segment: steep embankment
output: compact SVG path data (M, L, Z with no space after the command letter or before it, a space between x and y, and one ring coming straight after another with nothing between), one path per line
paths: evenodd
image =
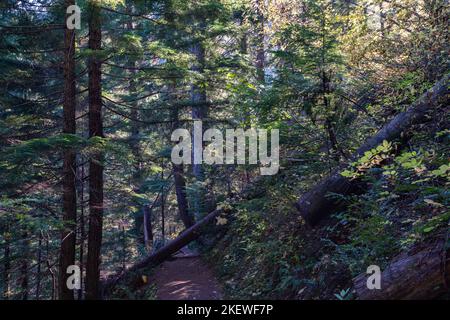
M344 173L348 178L359 177L366 185L364 193L338 197L345 206L313 227L307 225L292 206L299 192L308 190L329 173L325 172L318 161L311 161L305 157L294 163L282 162L283 170L276 176L258 180L255 195L234 206L234 213L229 218L228 232L208 256L217 267L216 271L224 285L225 298L353 299L358 297L352 280L359 275L365 274L369 265L378 265L382 271L392 269L392 261L401 254L409 254L412 249L429 244L447 242L450 216L450 194L448 188L450 181L450 152L449 109L446 103L431 110L425 121L410 128L402 134L402 139L409 142L399 141L386 142L364 154ZM445 279L445 266L436 272ZM440 260L446 261L444 249ZM415 268L410 263L407 268Z

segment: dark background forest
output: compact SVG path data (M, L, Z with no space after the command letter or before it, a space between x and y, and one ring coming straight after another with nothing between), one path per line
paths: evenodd
M175 259L180 250L189 250L220 286L220 299L416 299L447 298L450 275L449 209L450 135L448 97L449 7L448 0L16 0L0 0L0 298L7 299L163 299L156 276L161 263ZM205 127L280 130L280 169L276 175L262 176L258 165L175 165L171 160L171 133L178 128L191 128L193 120L201 120ZM383 290L366 289L366 269L373 264L383 270ZM67 7L77 4L81 10L81 28L67 28ZM68 289L68 266L79 265L81 276L80 290ZM176 260L181 267L189 265L189 257Z

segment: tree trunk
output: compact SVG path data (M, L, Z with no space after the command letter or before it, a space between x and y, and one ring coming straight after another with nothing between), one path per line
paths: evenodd
M40 299L41 285L41 281L42 275L41 275L42 255L42 231L39 232L38 249L37 267L36 282L36 288L35 299L38 300Z
M194 222L188 210L188 205L186 193L186 183L184 178L183 169L183 165L178 165L172 164L172 168L174 177L175 188L177 199L179 214L179 216L183 223L186 228L193 226Z
M137 75L137 62L134 58L130 63L133 68L127 72L129 72L130 80L128 86L128 91L133 100L129 104L131 108L131 131L130 144L132 153L134 157L134 179L137 184L140 182L140 172L141 168L142 158L139 142L140 142L139 133L140 135L140 129L138 104L136 100L137 88L136 73ZM127 14L130 14L128 21L126 23L126 28L132 33L135 28L133 21L133 6L132 1L126 1L126 10Z
M165 260L185 246L199 237L204 227L214 222L219 215L226 212L222 209L217 209L207 215L191 227L185 230L176 238L163 247L134 265L121 274L112 277L104 284L104 292L106 296L115 284L122 279L141 269L158 265Z
M52 265L50 261L50 251L49 240L49 236L48 233L45 239L46 243L46 263L48 271L51 277L51 300L56 300L56 299L57 291L56 293L57 287L57 280L55 274L55 273L52 268Z
M386 35L386 30L385 25L386 15L384 11L383 1L382 3L381 1L379 4L379 12L380 30L380 35L382 39L384 39Z
M401 113L396 116L388 123L374 136L368 139L356 152L351 161L354 161L361 156L367 151L376 147L385 140L390 141L400 137L401 133L413 125L422 121L425 117L427 112L441 103L448 104L448 85L449 75L446 75L414 103L409 107L407 111ZM336 170L331 175L320 182L308 192L303 195L296 204L297 209L309 225L315 225L324 217L328 215L338 208L339 203L334 199L326 196L330 193L335 193L344 195L354 193L357 189L357 182L344 177L340 174L345 167L341 167Z
M338 153L339 147L334 127L333 120L335 116L336 110L331 110L328 98L330 91L330 80L326 74L325 70L322 70L321 75L323 100L326 114L325 125L325 129L328 135L329 145L328 149L331 156L339 164L340 158ZM322 68L325 68L325 60L323 57L322 65L323 64ZM324 57L325 51L325 47L322 50ZM325 40L323 40L323 47L325 44Z
M248 36L246 31L242 30L243 33L242 34L239 43L239 49L240 53L244 55L248 53ZM240 15L239 20L239 24L243 29L244 25L244 19L243 12L241 12Z
M99 151L89 160L89 217L88 248L86 272L86 300L99 299L99 273L102 236L103 212L103 166L102 164L103 154ZM101 60L94 56L89 58L89 137L103 137L101 86ZM92 0L89 3L89 49L98 53L101 48L101 20L99 3Z
M145 246L149 251L153 243L153 239L152 220L151 222L152 216L152 209L150 206L146 205L144 206L143 207L143 212L144 224L143 222L144 230L144 238Z
M374 289L370 290L367 285L369 274L361 274L354 278L353 283L358 299L365 300L381 300L416 299L432 299L448 291L447 285L450 283L450 248L445 248L445 241L438 241L424 248L423 245L414 247L409 253L404 253L396 257L381 274L381 289Z
M202 186L204 179L203 165L194 163L194 152L203 152L203 141L199 142L192 138L192 171L196 181L197 187L194 195L193 206L195 219L198 219L203 211L203 198L204 192ZM202 121L207 117L206 97L206 93L203 86L198 84L194 82L191 86L191 102L193 106L192 109L192 119ZM190 49L191 53L195 56L196 60L191 69L198 74L203 74L205 61L205 50L202 43L196 39ZM201 146L197 145L197 143L201 144Z
M162 238L162 242L165 243L165 236L166 238L165 229L165 201L164 178L164 166L162 163L161 180L162 182L163 180L163 185L161 188L161 228Z
M85 234L85 215L84 208L85 210L84 192L85 188L84 184L85 176L85 163L84 165L85 158L81 156L80 177L79 184L80 190L79 195L80 209L80 213L79 240L79 253L80 279L80 288L78 291L78 300L82 300L83 296L83 288L84 280L83 282L84 263L84 259L85 239L86 235Z
M8 300L10 295L10 280L11 262L10 239L11 239L9 222L7 220L5 224L4 237L5 241L4 250L4 256L3 263L4 265L2 277L3 276L4 289L3 287L3 299Z
M76 212L77 208L76 195L76 154L71 150L66 150L63 156L63 217L64 229L61 235L61 246L59 266L59 299L64 300L74 300L74 294L72 290L68 289L66 283L68 275L66 272L69 265L74 265L75 261L76 241ZM75 31L71 30L66 27L64 45L65 43L64 60L64 100L63 104L64 116L64 125L63 132L69 134L76 134L76 122L75 118L76 104L75 64ZM65 7L75 4L75 0L65 0Z
M183 223L186 228L188 228L193 225L194 222L189 212L188 208L188 204L186 190L186 182L184 176L183 164L177 165L172 162L172 170L173 174L178 207L179 216ZM179 126L179 112L178 107L176 104L176 99L175 95L176 85L174 81L168 85L168 91L169 99L172 103L171 117L172 123L172 131L176 130Z
M177 165L172 163L172 171L174 178L175 189L176 193L179 216L185 227L188 228L193 225L194 222L188 208L188 203L186 189L186 183L184 175L184 169L183 165ZM177 104L178 96L176 91L177 81L177 73L171 75L172 80L168 83L168 96L169 104L171 104L171 116L172 126L171 130L173 131L179 128L179 107ZM168 2L165 12L165 17L169 24L169 25L173 24L174 20L173 2Z
M28 300L29 282L29 256L30 250L29 245L29 238L28 240L29 235L27 231L22 232L22 241L21 254L22 256L20 260L20 286L21 290L20 297L21 300Z
M125 270L126 268L126 261L127 257L126 252L127 247L126 242L126 233L125 226L122 222L120 225L121 231L121 238L122 246L121 250L122 266L122 270Z
M264 7L264 0L256 0L256 22L255 26L256 32L256 59L255 63L257 72L257 78L258 82L265 84L265 49L264 45L265 41L264 24L265 26Z

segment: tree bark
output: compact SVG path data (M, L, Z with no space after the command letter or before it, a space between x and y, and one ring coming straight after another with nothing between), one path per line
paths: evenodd
M102 235L103 213L103 154L99 151L89 160L89 217L88 248L86 272L86 299L90 300L95 299L99 299L99 283ZM97 57L92 55L89 60L89 137L103 137L102 112L101 85L101 60ZM93 50L94 54L101 50L101 20L99 2L91 0L89 4L89 49Z
M165 193L164 186L164 166L162 162L161 167L162 167L161 176L161 180L163 183L162 187L161 188L161 228L162 242L165 243L165 236L166 238L165 229L165 198L164 191Z
M144 224L143 222L144 230L144 239L145 247L146 247L148 251L151 247L153 242L153 238L152 221L151 222L152 216L152 209L149 205L145 205L144 207L143 205L143 214Z
M85 205L84 196L85 184L84 186L85 180L85 158L82 156L80 160L81 164L79 169L80 171L80 176L79 185L80 189L79 194L80 209L79 240L79 256L80 276L81 274L80 283L80 288L77 295L78 300L82 300L83 296L83 287L84 283L83 276L85 261L84 262L85 239L86 235L85 234Z
M257 78L258 82L265 84L265 47L264 45L265 41L264 24L265 26L264 5L264 0L256 0L256 21L255 25L256 33L256 59L255 64L257 72Z
M3 299L5 300L9 300L10 292L10 285L11 259L10 240L11 238L9 221L6 221L5 225L4 236L5 242L4 249L4 253L3 264L4 264L2 277L3 277L4 288L3 289Z
M192 172L197 184L196 193L195 191L193 202L194 218L198 219L203 211L203 205L204 201L202 184L204 179L203 165L194 163L194 154L195 150L202 150L198 152L203 152L203 143L201 140L201 146L196 145L197 141L192 138ZM206 92L203 86L198 84L197 84L195 80L191 87L192 118L192 119L202 121L206 118L207 114L206 97ZM203 74L205 61L205 50L202 43L196 39L190 49L191 53L195 56L196 60L191 69L198 74ZM202 27L203 23L199 25Z
M22 300L28 300L29 288L29 262L30 244L28 239L29 235L27 231L23 231L22 236L21 258L20 261L20 289L21 287L20 298Z
M42 274L41 276L42 256L42 231L39 232L38 249L37 267L36 282L36 288L35 299L38 300L40 299L41 286L41 282Z
M189 213L186 192L186 183L184 178L183 167L182 165L178 165L172 164L172 168L174 177L175 188L179 212L179 216L183 223L186 228L190 227L195 223Z
M357 151L350 160L355 161L367 151L376 147L385 140L390 141L400 137L401 133L413 125L422 122L428 111L441 103L448 104L448 85L449 75L447 74L430 89L426 92L414 103L409 107L407 111L401 113L396 116L388 123L374 136L368 139ZM334 199L326 196L330 193L333 193L345 195L354 193L357 189L357 182L344 177L340 174L345 167L340 167L329 176L320 182L308 192L303 195L296 204L295 204L301 215L309 225L315 225L324 217L331 213L339 207L339 203Z
M140 143L140 136L141 124L138 120L140 119L140 113L138 107L138 102L134 100L136 97L137 91L137 82L135 78L137 73L137 69L138 65L136 60L134 59L129 63L132 65L132 69L128 71L130 76L130 79L128 89L129 93L133 99L130 103L131 109L131 132L130 141L131 151L133 155L133 162L134 170L132 178L132 182L135 186L136 193L141 193L142 173L142 167L143 161ZM144 215L136 214L134 223L137 236L136 239L139 245L140 244L147 246L145 237L140 234L141 225L143 226L144 234L146 233L145 219ZM133 22L133 5L132 1L126 0L126 11L130 15L125 27L131 32L135 29L135 25ZM143 213L145 213L145 206L143 206Z
M184 175L184 168L182 164L178 165L172 163L172 171L174 178L175 189L176 193L179 216L185 227L188 228L192 226L194 222L188 208L188 203L186 189L186 183ZM170 75L171 80L168 84L168 99L171 106L171 116L172 126L171 130L173 131L179 128L179 105L177 105L178 96L176 91L177 81L177 74ZM174 21L174 10L172 2L168 2L165 12L165 17L170 26Z
M242 33L239 43L239 52L244 55L248 53L248 36L246 31L241 29ZM239 13L238 22L241 28L244 28L244 15L243 11L240 11Z
M50 252L49 239L49 235L47 234L45 238L46 246L46 262L47 268L51 278L51 300L56 300L57 291L57 281L55 273L52 268L52 265L50 259Z
M68 289L66 283L68 275L66 272L67 268L75 263L76 240L76 212L77 208L76 193L76 157L75 152L71 150L64 151L63 159L63 217L64 229L61 235L61 245L59 267L59 299L64 300L74 300L74 294L72 290ZM75 30L69 30L66 25L64 40L64 103L63 101L64 125L63 132L69 134L76 134L76 118L75 114L76 108L75 58ZM65 7L75 4L75 0L65 0Z
M450 282L450 248L445 248L445 241L438 241L424 248L417 246L410 250L410 252L401 254L395 258L381 274L381 289L368 289L367 282L369 275L364 273L359 275L353 279L354 288L358 299L367 300L432 299L448 291L448 285Z
M184 176L184 171L182 163L179 165L172 163L172 172L174 177L174 181L177 200L179 216L183 223L186 228L188 228L193 225L194 222L189 212L188 205L186 190L186 182ZM172 123L172 131L176 130L179 126L179 113L178 106L174 102L176 101L175 94L176 85L174 81L168 85L168 90L169 98L172 103L171 117Z
M129 102L131 109L131 119L133 119L131 122L131 132L130 143L132 151L134 158L134 166L135 170L134 179L139 184L142 159L142 154L140 148L140 136L139 138L140 133L141 125L139 121L139 113L138 104L136 100L135 100L137 92L137 85L136 76L137 72L136 68L138 67L137 61L134 59L129 63L132 65L132 69L128 71L130 76L130 79L128 87L129 94L133 97L133 101ZM126 4L127 9L126 10L128 14L130 14L129 18L126 24L126 28L132 33L135 28L133 21L133 6L132 1L127 1Z
M114 286L114 285L131 274L141 269L158 265L162 262L185 246L199 237L204 227L214 222L216 217L225 212L223 209L217 209L207 215L191 227L185 230L176 238L160 249L129 268L124 272L118 275L111 277L110 280L106 281L104 287L104 293L106 297Z

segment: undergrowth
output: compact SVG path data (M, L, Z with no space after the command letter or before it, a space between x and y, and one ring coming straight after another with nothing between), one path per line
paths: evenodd
M335 299L344 300L353 298L352 277L365 272L368 266L374 264L384 268L393 257L417 243L445 236L450 218L450 200L448 187L450 179L449 153L450 131L445 129L431 130L419 128L411 137L408 147L400 149L398 145L385 142L379 147L367 153L342 174L352 179L359 178L367 188L366 193L341 198L347 205L345 211L337 212L314 228L307 227L291 204L297 199L300 189L305 188L305 179L298 179L299 167L291 166L283 169L284 176L275 183L271 179L260 184L265 191L256 198L242 201L237 205L226 234L207 256L212 261L223 284L226 297L237 299Z

